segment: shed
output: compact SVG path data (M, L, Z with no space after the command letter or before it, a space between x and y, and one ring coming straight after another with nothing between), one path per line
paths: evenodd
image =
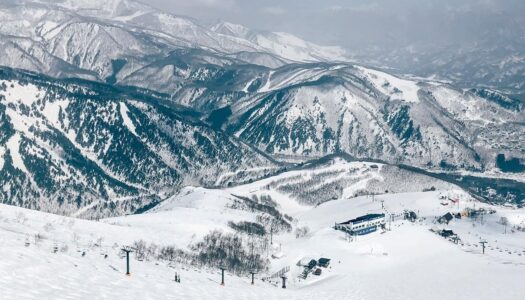
M318 265L325 268L329 266L331 260L328 258L320 258L318 262Z
M312 259L308 264L308 268L311 269L312 269L317 266L317 261L314 259Z
M417 219L417 214L413 211L405 211L404 216L405 219L411 221L411 222L415 222Z
M315 260L315 258L313 257L305 257L301 258L297 263L297 266L308 267L309 263L313 260Z
M449 212L439 218L438 221L439 223L443 224L447 224L454 218L452 214Z
M446 238L456 235L455 234L452 230L447 230L443 229L440 234L442 236Z

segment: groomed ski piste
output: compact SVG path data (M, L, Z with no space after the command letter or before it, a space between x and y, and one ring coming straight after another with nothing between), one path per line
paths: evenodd
M366 163L350 163L337 161L331 165L309 170L300 170L286 173L249 184L222 190L188 187L150 211L143 214L91 221L60 216L0 204L0 299L522 299L525 292L523 281L525 273L525 232L518 229L525 227L525 210L513 207L493 206L479 202L461 190L453 187L428 191L416 191L400 193L386 193L374 196L366 195L354 197L353 193L372 179L382 180L380 169ZM219 268L196 266L182 262L151 259L138 260L131 254L131 276L126 276L126 262L120 248L140 240L160 246L171 245L185 250L213 230L234 233L228 222L256 221L255 211L233 208L232 204L241 197L270 195L279 211L292 217L292 230L275 233L268 251L269 269L256 275L253 286L249 274L235 275L226 270L225 286L220 285L221 277ZM342 197L316 205L308 205L278 189L272 189L272 183L311 178L314 173L341 170L358 174L368 168L373 175L359 176L342 193ZM369 213L401 214L406 210L417 212L418 219L414 222L398 218L391 222L387 219L386 229L362 236L352 237L333 229L334 224ZM300 277L304 269L297 262L322 257L330 258L332 263L318 276L310 274L305 279ZM447 224L440 224L436 219L447 213L455 214L467 210L484 208L488 213L481 218L454 218ZM288 269L286 289L282 289L280 277L262 281L283 268ZM460 239L456 243L435 233L439 229L453 230ZM308 228L303 235L297 235L297 228ZM479 241L487 241L484 255ZM175 272L180 275L181 283L174 281ZM332 179L340 177L345 174L335 172ZM502 217L509 222L505 227Z

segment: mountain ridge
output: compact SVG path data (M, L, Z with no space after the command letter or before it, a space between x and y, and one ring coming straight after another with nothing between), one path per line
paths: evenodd
M211 186L222 173L232 171L243 171L247 177L231 180L247 180L275 167L274 163L245 145L198 122L190 122L170 108L136 98L132 98L94 82L89 84L69 83L7 69L0 69L0 124L5 134L0 142L2 185L4 189L0 192L1 202L65 214L75 213L86 207L91 208L82 214L89 217L135 212L142 207L172 194L183 184L197 183ZM250 168L261 168L250 176Z
M129 0L104 2L97 11L98 3L66 1L58 4L43 1L0 4L0 15L5 21L0 24L0 62L3 79L0 107L0 126L7 136L0 140L1 172L5 172L4 185L10 188L2 194L2 201L67 214L90 216L133 213L155 204L185 185L224 186L255 180L289 166L284 161L300 163L338 153L346 153L358 159L383 161L393 164L404 164L433 171L492 172L523 169L525 128L524 103L496 90L477 87L459 88L448 82L389 74L377 69L340 61L338 48L320 47L284 33L268 33L225 22L207 27L189 18L163 13ZM68 194L67 202L59 193ZM14 187L27 194L13 192ZM283 55L283 47L291 51Z

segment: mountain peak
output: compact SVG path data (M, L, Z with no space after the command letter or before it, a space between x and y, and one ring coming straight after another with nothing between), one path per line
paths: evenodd
M214 32L226 35L244 38L248 37L252 30L240 24L236 24L224 21L222 21L209 28Z
M95 16L116 17L130 15L143 11L152 11L153 8L137 1L127 0L62 0L58 1L50 0L37 0L32 2L44 4L51 4L65 9L78 11L82 14Z
M348 56L345 50L336 46L323 46L310 42L306 41L295 35L284 32L274 32L258 30L253 30L242 25L221 21L210 28L213 32L238 38L246 39L269 52L274 53L286 59L303 62L324 61L348 61Z

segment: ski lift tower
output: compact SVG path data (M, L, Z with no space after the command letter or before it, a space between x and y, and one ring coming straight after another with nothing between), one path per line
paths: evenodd
M281 277L282 281L282 288L285 289L286 289L286 281L287 277L283 274Z
M224 280L224 273L226 269L227 268L223 265L222 264L219 268L221 271L221 284L219 285L223 286L225 285Z
M250 271L251 277L251 285L254 285L254 275L258 273L257 272L254 268L254 270Z
M485 244L489 243L485 240L482 240L479 242L482 246L482 253L485 254L485 248L486 248Z
M133 248L129 246L125 246L120 250L126 253L126 274L127 276L131 276L130 270L130 266L129 255L132 251L133 253Z

